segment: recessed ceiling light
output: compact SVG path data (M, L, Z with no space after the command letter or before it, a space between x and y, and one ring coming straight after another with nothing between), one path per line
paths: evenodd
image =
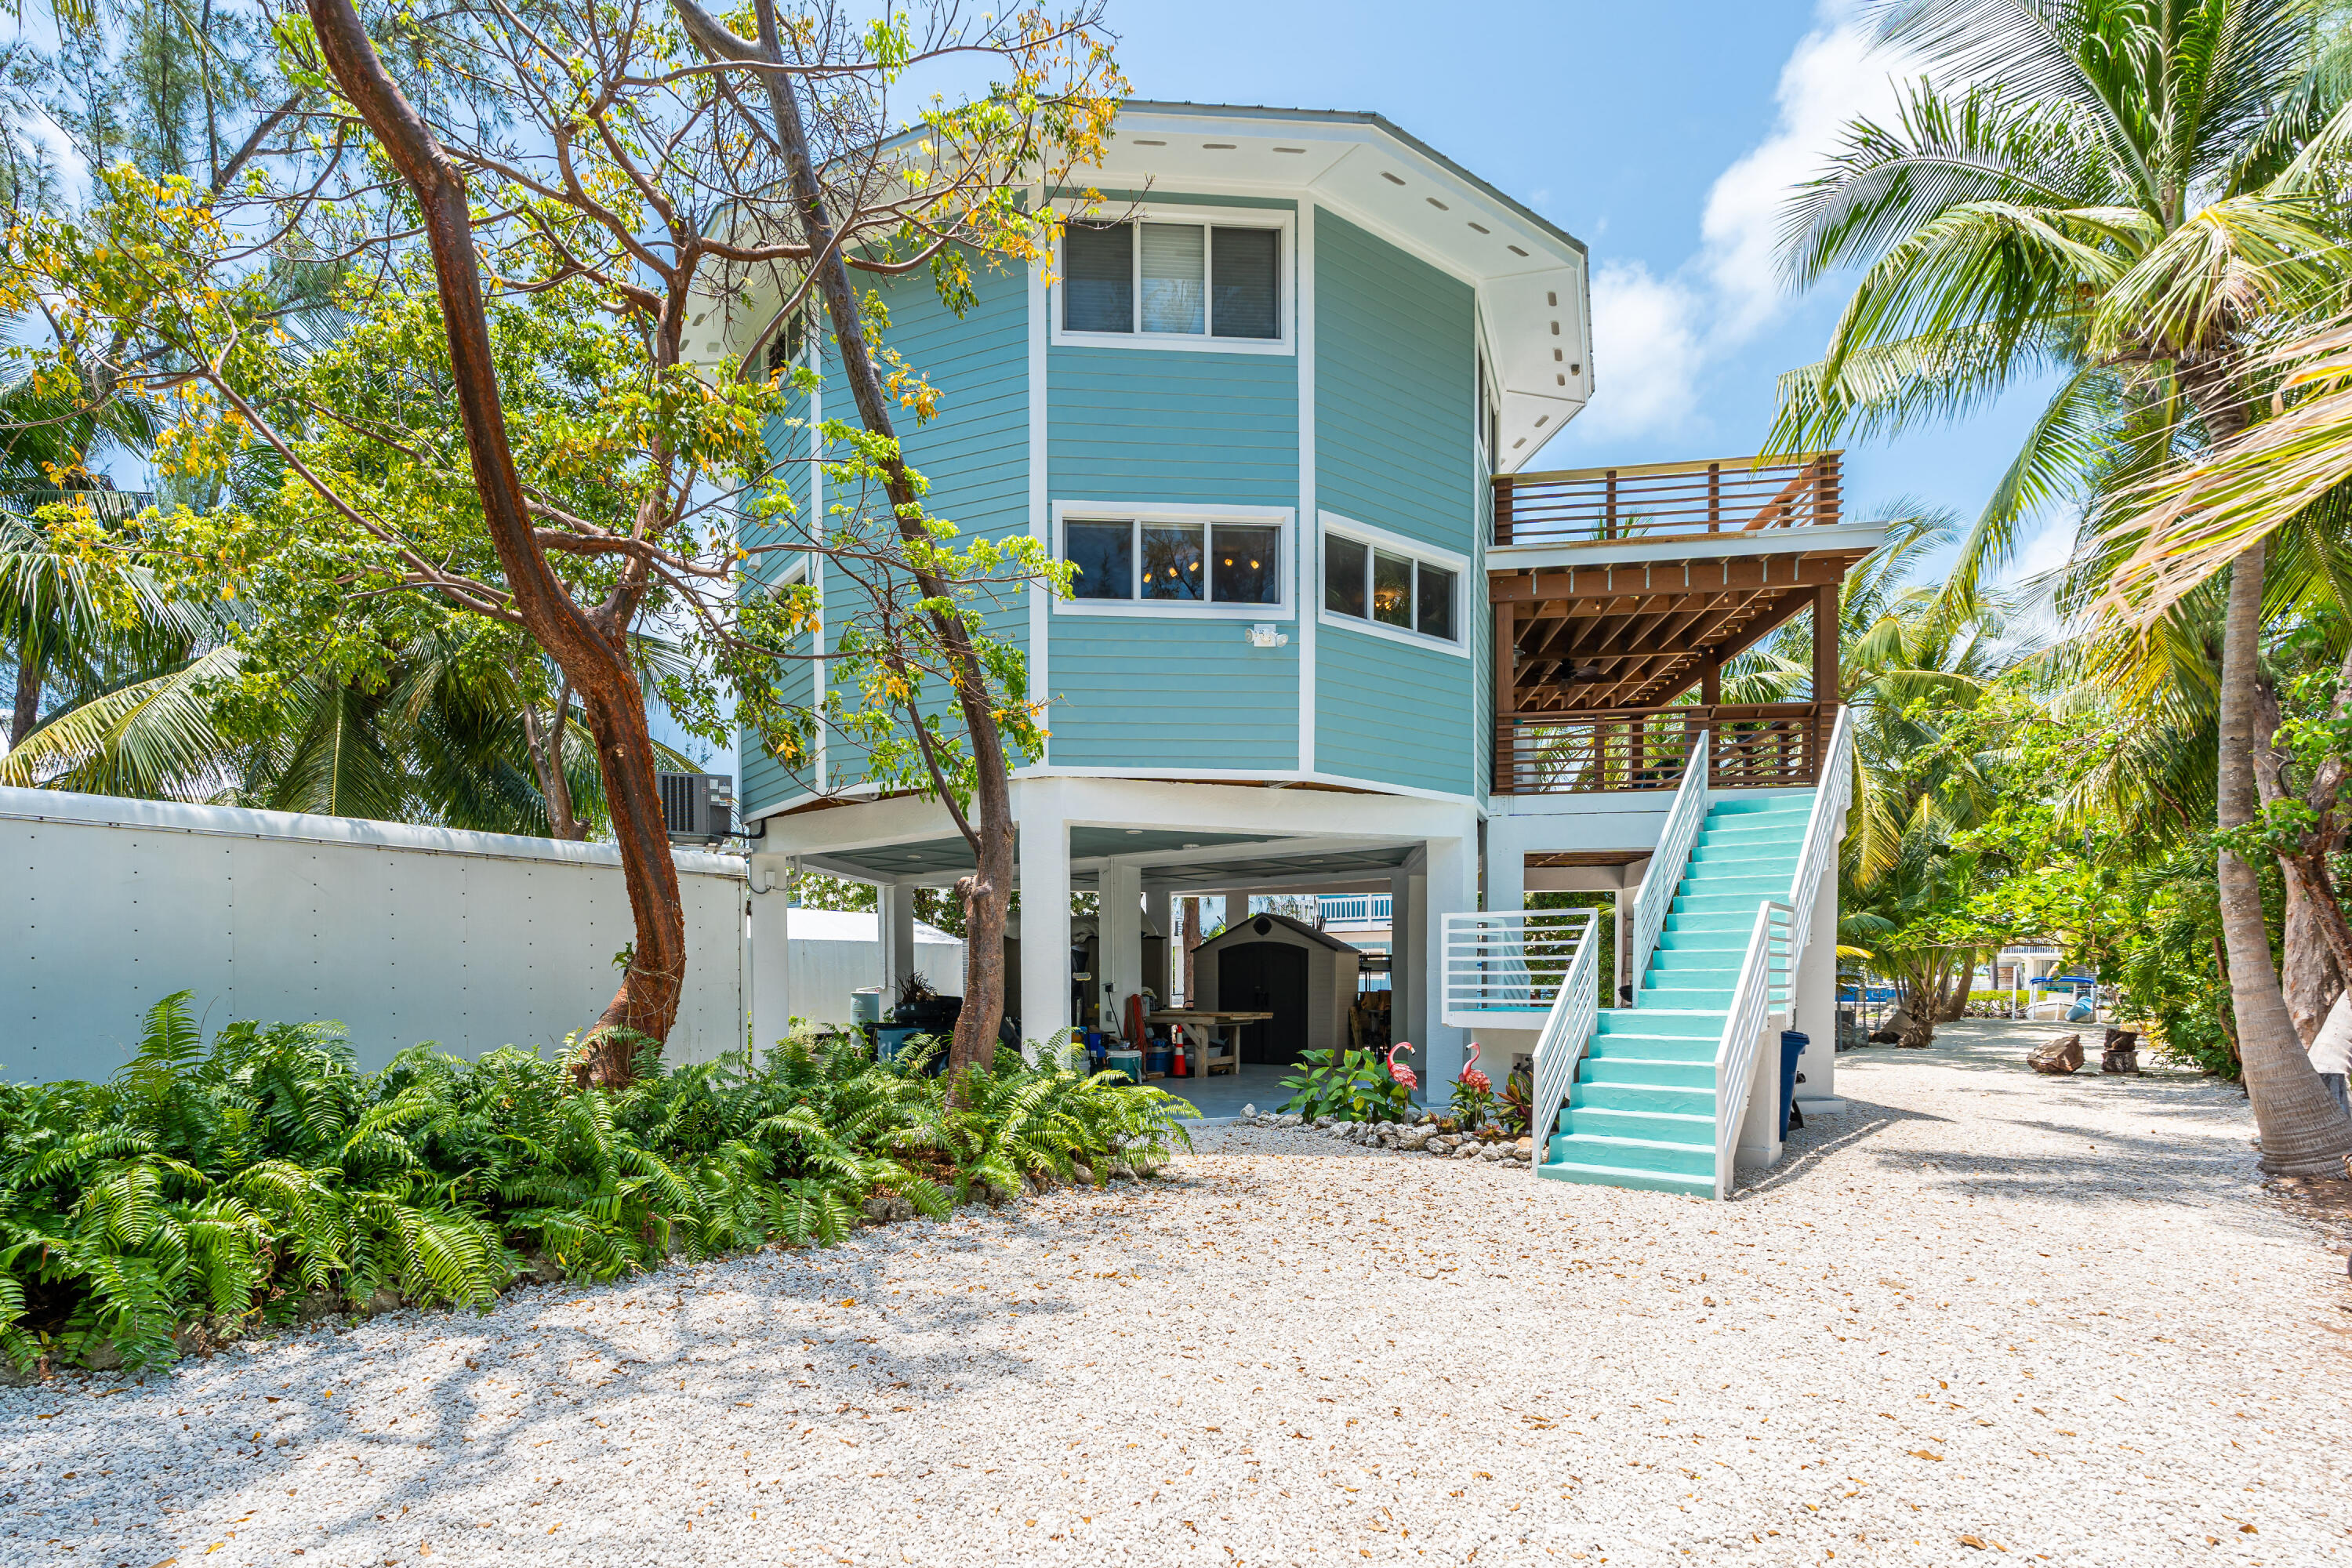
M1471 220L1467 226L1475 232L1484 235L1490 235L1491 231L1484 226Z
M1196 849L1202 847L1199 843L1189 843L1182 844L1182 847L1186 849Z
M1402 178L1389 172L1381 171L1381 177L1391 184L1400 186L1405 185L1406 182Z
M1423 199L1431 205L1440 211L1450 211L1450 207L1445 204L1433 197L1428 197Z
M922 858L919 853L909 853L905 857L909 859L918 859Z
M1133 144L1139 146L1160 147L1167 144L1164 140L1153 140L1137 139Z
M1558 385L1565 386L1567 383L1567 377L1564 375L1556 375L1556 382Z
M1203 150L1236 150L1237 144L1228 143L1202 143Z
M1295 154L1303 154L1307 150L1303 148L1294 147L1276 147L1272 150L1277 153Z
M1514 442L1513 447L1514 450L1522 447L1526 445L1526 438L1523 437Z
M1125 832L1130 836L1134 836L1141 834L1144 830L1139 829L1129 829Z
M1527 250L1515 245L1507 245L1507 248L1514 254L1522 258L1527 258L1529 254Z
M1549 291L1548 296L1548 302L1549 306L1556 308L1558 304L1558 299L1556 291Z

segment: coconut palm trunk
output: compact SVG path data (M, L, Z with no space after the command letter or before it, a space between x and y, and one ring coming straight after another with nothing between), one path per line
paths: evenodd
M2261 1139L2263 1169L2271 1175L2341 1176L2352 1150L2352 1124L2327 1091L2307 1057L2284 1000L2265 921L2260 881L2253 865L2224 844L2217 858L2217 882L2238 1048ZM2262 598L2268 542L2258 541L2237 557L2231 569L2221 682L2217 827L2225 835L2252 824L2257 816L2253 759Z

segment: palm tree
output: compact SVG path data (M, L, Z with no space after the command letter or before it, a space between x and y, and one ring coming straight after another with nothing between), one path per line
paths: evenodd
M1792 201L1784 256L1801 286L1848 267L1862 272L1822 361L1785 376L1774 447L1792 450L1958 416L2020 383L2055 374L2059 384L1965 541L1949 591L1962 601L2014 550L2020 521L2041 503L2126 479L2243 430L2257 385L2246 351L2267 324L2341 308L2346 268L2325 174L2348 131L2338 72L2315 47L2313 7L2303 0L1905 0L1878 9L1878 37L1971 85L1953 90L1924 79L1906 86L1895 124L1853 121L1826 169ZM2274 1173L2331 1174L2352 1146L2352 1126L2310 1068L2281 994L2252 866L2225 848L2217 866L2242 1047L2263 1138L2264 1167ZM2252 754L2265 551L2255 540L2231 562L2220 681L2218 822L2226 832L2255 817Z

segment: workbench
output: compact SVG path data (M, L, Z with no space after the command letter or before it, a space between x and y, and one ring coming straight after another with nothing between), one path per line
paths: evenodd
M1266 1011L1230 1011L1191 1008L1162 1009L1147 1015L1147 1022L1183 1028L1203 1047L1199 1058L1202 1078L1220 1072L1237 1073L1240 1063L1240 1028L1251 1023L1271 1021L1275 1015Z

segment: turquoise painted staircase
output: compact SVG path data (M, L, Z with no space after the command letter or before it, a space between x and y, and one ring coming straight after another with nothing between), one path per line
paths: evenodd
M1601 1011L1538 1175L1563 1181L1711 1195L1717 1191L1717 1106L1713 1066L1759 906L1768 900L1788 900L1814 801L1809 792L1711 804L1638 990L1633 1007Z

